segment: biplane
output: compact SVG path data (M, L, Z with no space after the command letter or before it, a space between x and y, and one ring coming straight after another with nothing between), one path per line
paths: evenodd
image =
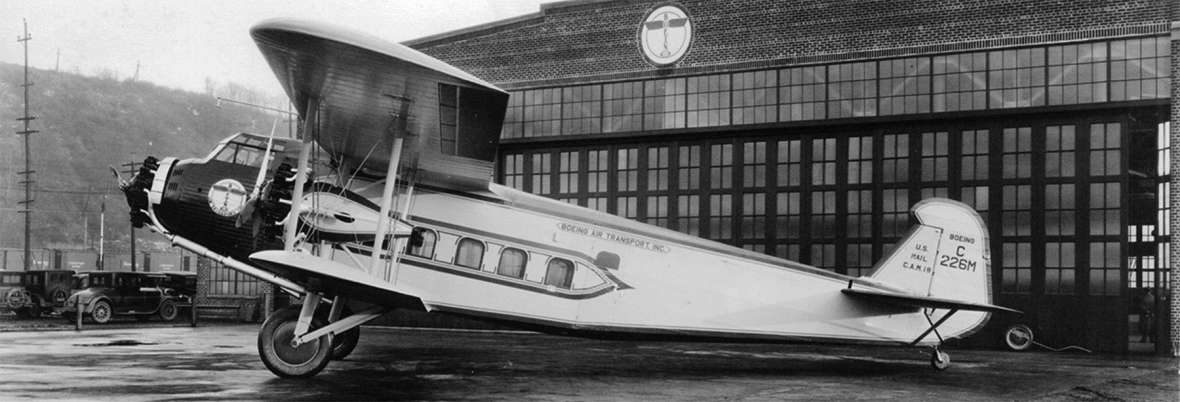
M608 338L842 342L929 347L933 367L946 369L950 357L939 348L945 340L964 337L980 329L992 313L1014 311L991 303L990 254L987 228L973 209L956 201L930 198L912 206L916 224L867 277L851 277L534 195L493 183L493 167L509 94L484 80L402 45L321 24L282 19L258 23L250 32L293 104L300 121L299 139L240 133L222 140L204 159L148 158L131 180L122 183L134 225L147 226L179 246L266 281L302 299L300 303L269 314L257 336L258 353L266 366L279 377L309 377L351 352L358 341L360 325L396 308L455 314L570 335Z

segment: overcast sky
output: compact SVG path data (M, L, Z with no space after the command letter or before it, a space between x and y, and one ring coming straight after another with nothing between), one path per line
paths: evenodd
M30 64L37 68L54 69L60 52L60 70L94 75L103 70L113 71L122 80L134 74L138 61L140 79L166 86L196 91L203 90L206 76L220 82L235 82L274 94L283 93L248 34L249 28L259 21L275 17L292 17L325 22L360 30L398 42L540 11L539 4L555 0L364 0L329 1L295 0L91 0L81 1L46 0L0 0L0 62L23 64L23 51L16 39L22 32L22 18L27 19L32 40L29 49Z

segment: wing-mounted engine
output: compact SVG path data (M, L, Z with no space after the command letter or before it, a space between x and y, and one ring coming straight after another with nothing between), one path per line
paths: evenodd
M156 172L160 165L158 159L152 156L147 156L137 171L128 182L120 179L119 188L124 193L130 210L130 219L134 228L141 228L151 219L147 213L149 200L148 199L148 191L151 187L155 177Z

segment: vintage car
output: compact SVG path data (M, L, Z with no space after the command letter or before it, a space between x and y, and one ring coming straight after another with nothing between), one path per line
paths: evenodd
M196 273L192 272L164 272L165 278L161 285L164 288L166 293L175 297L178 303L185 304L191 304L195 298L197 290L197 280Z
M75 291L66 302L61 315L73 321L79 313L77 306L81 305L81 314L88 315L96 323L107 323L116 315L134 316L144 321L156 315L165 321L173 321L179 314L176 298L168 294L161 285L166 278L163 274L151 273L92 271L75 275Z
M0 293L4 298L0 308L6 310L15 312L18 318L40 317L43 313L53 312L55 308L62 306L70 292L72 279L74 271L66 270L34 270L30 271L11 271L0 273Z

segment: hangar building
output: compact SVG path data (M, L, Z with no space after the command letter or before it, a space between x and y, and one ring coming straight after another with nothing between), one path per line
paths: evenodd
M925 197L945 196L974 205L990 226L995 302L1026 311L1024 317L998 315L971 343L999 347L1005 328L1019 322L1033 327L1038 341L1053 346L1076 345L1099 351L1168 353L1180 335L1173 261L1180 261L1180 247L1170 246L1171 210L1180 200L1172 195L1173 140L1180 136L1178 89L1172 82L1180 66L1180 3L1173 0L978 0L974 1L850 0L605 1L583 0L546 4L532 14L411 41L407 44L509 90L512 95L502 136L497 177L504 185L851 275L865 274L909 226L908 207ZM1162 343L1141 335L1153 327ZM1153 317L1140 311L1141 304L1151 305Z

